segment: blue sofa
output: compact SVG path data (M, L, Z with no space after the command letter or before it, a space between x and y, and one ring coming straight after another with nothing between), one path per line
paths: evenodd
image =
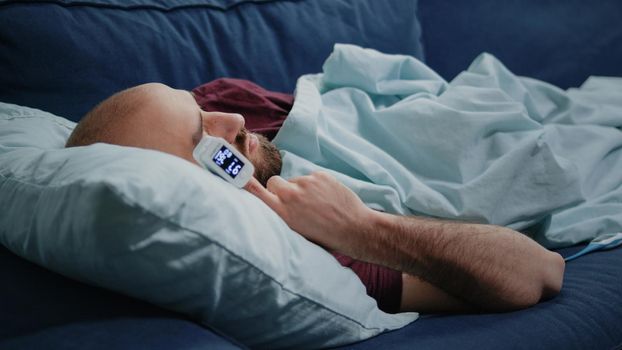
M318 72L335 42L352 43L386 52L413 55L423 60L448 80L464 69L483 50L498 56L513 72L547 81L564 88L580 85L589 75L622 76L622 2L615 0L589 1L397 0L84 0L0 1L0 101L39 108L76 121L95 104L116 91L145 82L156 81L187 90L216 78L226 76L251 80L269 89L291 93L300 74ZM184 317L134 299L76 282L34 265L0 246L0 349L238 349L244 346ZM405 328L344 348L353 349L399 348L444 349L452 348L475 349L520 348L609 349L622 348L622 249L592 254L567 264L564 288L557 298L518 312L502 314L461 315L427 315ZM565 257L583 247L579 246L560 250Z

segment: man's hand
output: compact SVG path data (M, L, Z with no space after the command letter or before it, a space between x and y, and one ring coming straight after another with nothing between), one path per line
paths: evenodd
M247 190L261 199L281 216L292 229L328 249L338 251L356 259L383 265L418 277L445 291L450 295L478 309L492 311L508 311L527 307L559 293L563 280L564 262L559 254L548 251L526 236L507 228L497 226L445 221L441 220L399 216L374 211L366 207L356 195L330 175L320 172L286 181L278 176L270 179L265 189L254 179L246 186Z
M357 230L372 210L366 207L356 194L325 172L316 172L309 175L298 177L287 181L278 176L273 176L267 183L267 189L253 178L244 188L258 197L274 210L292 229L308 239L329 249L339 251L341 247L348 247L353 245L356 234L349 234Z

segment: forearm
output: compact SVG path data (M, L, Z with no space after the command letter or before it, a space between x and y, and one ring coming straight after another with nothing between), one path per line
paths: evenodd
M347 236L357 238L345 245L350 255L358 259L385 265L417 276L437 286L452 295L482 310L501 311L523 308L537 303L541 298L556 295L561 287L564 265L560 255L548 251L527 237L512 230L498 226L461 223L412 217L402 217L370 211L368 220L354 229L360 234Z
M461 223L411 217L402 217L374 211L366 207L356 195L330 175L319 172L286 181L279 177L270 178L267 190L256 181L252 181L246 188L260 198L280 215L292 229L309 239L329 249L337 251L357 259L390 267L416 276L440 288L449 294L479 309L495 311L513 310L533 305L541 299L557 294L561 287L564 268L563 258L557 254L548 251L527 237L509 229L496 226Z
M400 311L403 312L413 311L425 314L450 313L469 313L476 312L477 308L470 304L449 294L438 287L418 277L403 272L402 277L402 291L400 305Z

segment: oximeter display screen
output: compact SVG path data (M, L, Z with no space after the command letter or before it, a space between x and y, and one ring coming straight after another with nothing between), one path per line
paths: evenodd
M235 178L240 172L244 166L244 163L234 155L232 151L226 146L222 146L214 155L212 159L215 163L227 173L231 178Z

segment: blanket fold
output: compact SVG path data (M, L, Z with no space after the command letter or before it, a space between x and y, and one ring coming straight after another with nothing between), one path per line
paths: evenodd
M289 178L320 170L329 171L359 195L369 207L399 214L427 216L503 225L528 233L547 248L557 248L590 240L598 236L622 232L622 79L591 77L581 88L564 91L544 82L514 75L493 56L485 53L476 58L469 68L448 83L423 63L412 57L385 54L351 45L338 44L325 63L321 74L303 76L298 81L294 107L273 142L281 149L284 163L282 177Z

